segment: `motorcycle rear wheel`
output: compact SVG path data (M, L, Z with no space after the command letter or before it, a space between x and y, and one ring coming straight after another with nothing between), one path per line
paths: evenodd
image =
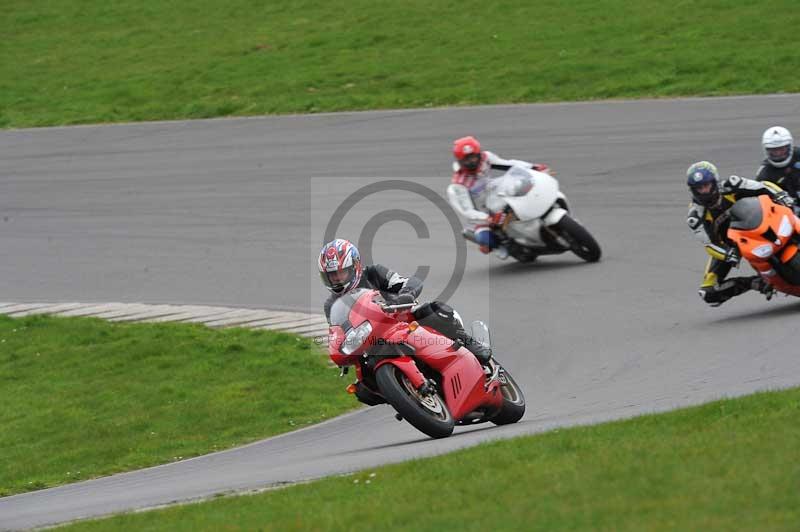
M571 218L569 214L565 214L558 223L552 227L570 244L570 249L579 257L588 262L596 262L600 260L601 254L601 249L598 243L585 227L575 220Z
M407 377L393 364L389 363L382 366L376 371L376 381L381 393L400 415L413 426L422 432L433 438L443 438L452 434L454 426L454 420L442 398L436 393L425 396L421 395L413 386Z

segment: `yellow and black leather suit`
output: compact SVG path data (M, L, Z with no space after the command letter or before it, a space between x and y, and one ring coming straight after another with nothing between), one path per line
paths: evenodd
M727 211L736 201L742 198L768 194L774 199L786 194L776 185L769 182L761 182L736 176L731 176L719 184L720 200L715 206L707 207L692 201L689 208L687 223L695 235L703 244L709 256L703 279L698 293L705 302L712 306L718 306L732 297L750 290L758 276L739 277L725 280L736 261L730 260L733 244L726 239L729 222Z

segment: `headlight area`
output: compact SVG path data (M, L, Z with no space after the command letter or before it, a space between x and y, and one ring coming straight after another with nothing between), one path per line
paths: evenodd
M372 332L372 327L369 321L365 321L357 327L350 329L346 334L343 342L340 347L340 351L345 355L349 355L361 347L364 342Z
M771 244L764 244L759 246L752 250L753 254L760 258L767 258L773 254L773 248Z

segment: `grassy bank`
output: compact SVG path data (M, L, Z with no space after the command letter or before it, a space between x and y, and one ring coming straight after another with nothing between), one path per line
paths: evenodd
M595 426L553 431L545 434L487 444L434 459L420 460L257 495L232 498L78 524L66 529L71 531L116 530L329 530L448 530L457 525L458 530L797 530L800 517L800 388L711 403L700 407Z
M142 1L98 0L8 0L0 18L0 126L8 127L276 113L628 97L787 92L800 91L800 82L792 68L794 51L786 32L753 31L754 21L776 20L785 29L799 25L800 13L792 0L676 0L592 0L519 2L513 0L452 2L440 0L398 2L357 0L326 2L320 0Z
M324 420L355 406L353 398L344 392L342 383L311 341L287 334L239 329L214 330L199 326L172 324L113 324L96 319L34 317L17 319L0 316L0 387L3 405L0 411L0 496L171 461L222 449Z

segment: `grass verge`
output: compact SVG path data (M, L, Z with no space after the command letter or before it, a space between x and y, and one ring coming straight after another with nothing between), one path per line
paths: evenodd
M221 499L210 502L75 524L68 531L121 530L162 530L196 532L202 530L452 530L704 530L797 530L800 514L800 388L721 401L688 409L605 424L554 431L540 435L490 443L433 459L420 460L257 495Z
M0 126L9 127L277 113L652 96L710 95L799 91L800 81L792 68L795 52L785 31L753 31L753 22L774 19L785 29L800 26L800 13L793 0L663 0L483 1L410 0L405 2L365 0L330 1L314 0L228 0L125 1L121 0L6 0L0 20Z
M238 329L215 330L200 326L180 324L113 324L98 319L38 317L16 319L0 316L0 387L3 407L0 411L0 496L148 466L219 450L324 420L356 406L311 340L284 333Z

